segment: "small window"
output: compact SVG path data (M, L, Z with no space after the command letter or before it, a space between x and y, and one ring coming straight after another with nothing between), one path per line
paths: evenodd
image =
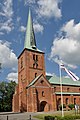
M23 56L21 59L21 69L23 66Z
M44 81L42 79L40 83L43 84Z
M70 88L67 88L67 92L71 91L70 90Z
M66 105L68 105L68 99L67 97L65 103L66 101Z
M54 87L54 92L56 92L56 87Z
M36 62L36 68L38 68L38 64Z
M76 104L76 98L74 98L74 104Z
M44 97L44 91L42 91L42 97Z
M35 73L35 79L37 77L37 73Z

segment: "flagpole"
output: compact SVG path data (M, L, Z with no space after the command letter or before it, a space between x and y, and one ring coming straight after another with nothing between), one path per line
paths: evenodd
M62 117L64 117L63 104L63 100L62 89L62 85L61 72L61 67L59 62L59 67L60 79L60 83L61 95L61 100L62 112Z

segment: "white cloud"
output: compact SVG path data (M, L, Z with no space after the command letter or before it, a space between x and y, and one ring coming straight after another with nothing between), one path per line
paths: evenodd
M12 20L10 19L5 22L0 24L1 28L0 27L0 31L6 31L8 33L14 28L13 25L12 21L11 23Z
M10 43L9 42L5 42L3 43L0 39L0 62L2 63L2 67L14 69L18 70L17 69L17 58L14 52L12 52L14 51L10 49Z
M61 10L58 5L61 1L62 0L38 0L37 5L38 3L39 9L38 7L37 13L40 15L38 16L50 18L52 17L59 18L63 15L61 15Z
M22 32L25 32L26 31L26 27L24 26L20 26L19 30Z
M0 35L4 35L4 33L2 32L0 32Z
M34 22L33 25L35 33L41 32L42 33L43 33L44 27L37 22ZM26 27L24 26L20 26L19 31L24 32L26 31Z
M31 9L34 11L35 17L34 20L36 20L36 24L34 23L34 29L35 29L35 32L41 32L42 33L44 29L44 28L42 24L44 24L44 21L46 23L47 20L51 18L55 18L55 19L58 19L61 18L62 15L62 13L61 13L61 9L59 4L62 2L62 0L25 0L25 5L27 5L30 6ZM39 21L41 22L39 23ZM42 23L42 24L39 24Z
M16 81L14 82L18 83L18 73L15 73L13 72L8 74L6 79L10 81Z
M74 40L78 40L79 42L80 38L80 23L76 24L74 23L74 19L71 20L64 25L63 26L61 29L61 31L66 33L66 37L72 38Z
M2 33L6 32L9 33L13 28L12 18L13 14L12 6L13 4L13 0L3 0L1 4L0 5L1 10L0 13L0 19L1 17L0 22L0 32L4 32Z
M62 0L37 0L39 1L35 0L25 0L25 4L30 5L31 5L39 16L40 17L45 17L49 18L53 17L57 18L61 18L62 14L61 13L61 9L59 7L59 2L60 4ZM34 7L32 6L34 5ZM36 6L36 10L35 8Z
M75 67L78 65L80 65L80 51L79 53L80 49L80 23L75 24L74 21L75 20L71 20L69 21L64 25L63 26L60 31L61 34L62 32L62 37L56 37L53 42L53 45L51 49L51 56L49 57L53 58L53 57L55 58L56 56L60 56L61 59L70 66Z
M46 75L49 76L54 76L56 74L52 73L48 73L47 71Z
M39 32L43 33L44 27L40 24L38 22L33 24L34 30L37 34Z
M6 16L8 18L12 17L13 12L12 7L12 0L2 0L4 1L2 9L3 11L4 16Z
M36 3L36 0L24 0L25 2L25 4L32 4Z

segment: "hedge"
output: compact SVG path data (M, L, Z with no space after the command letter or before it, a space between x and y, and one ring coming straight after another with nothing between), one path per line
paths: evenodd
M44 120L73 120L80 119L80 115L76 116L63 116L65 117L58 116L54 117L56 116L46 116L45 115Z
M46 116L45 115L44 120L55 120L55 117L53 116Z

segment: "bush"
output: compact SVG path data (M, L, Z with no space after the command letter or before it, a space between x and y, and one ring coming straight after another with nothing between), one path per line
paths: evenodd
M52 116L46 116L45 115L44 120L73 120L80 119L80 115L76 116L69 116L71 115L67 116L69 115L63 117L59 116L54 116L56 117Z
M71 110L76 106L74 104L69 104L68 106Z
M60 116L55 117L58 119L56 120L73 120L80 119L80 116L66 116L62 117Z
M53 116L46 116L45 115L44 120L55 120L55 117Z

